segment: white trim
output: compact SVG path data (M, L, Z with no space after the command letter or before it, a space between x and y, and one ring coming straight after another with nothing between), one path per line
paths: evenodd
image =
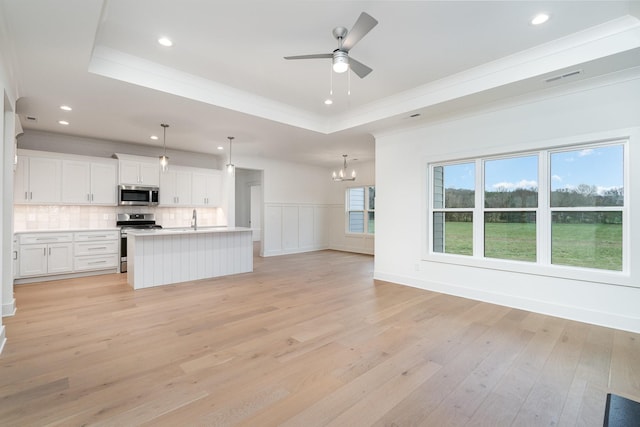
M374 280L381 280L417 288L500 305L563 318L632 332L640 334L640 318L635 318L619 315L615 313L598 311L562 304L557 304L545 301L530 299L494 292L488 292L478 288L462 286L451 283L428 281L410 277L397 275L380 271L374 271Z
M12 298L11 301L7 302L3 302L2 307L2 317L10 317L15 315L17 309L16 306L16 302L15 298Z
M1 324L0 325L0 353L1 355L7 340L5 333L5 326Z
M55 275L40 276L32 277L15 279L14 284L24 284L38 282L54 281L57 280L75 278L91 276L117 273L119 272L117 268L113 268L111 269L83 272Z

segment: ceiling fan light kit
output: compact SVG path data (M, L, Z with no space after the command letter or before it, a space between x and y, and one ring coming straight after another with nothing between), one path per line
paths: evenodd
M349 59L347 53L339 50L335 50L333 54L333 62L332 69L337 73L343 73L347 71L349 67Z

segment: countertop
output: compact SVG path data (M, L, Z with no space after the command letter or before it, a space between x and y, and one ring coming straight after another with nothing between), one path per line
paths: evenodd
M30 233L28 234L51 233L60 233L83 232L89 232L112 231L118 231L121 229L118 227L111 227L109 228L79 228L59 229L21 230L15 230L13 234L23 234Z
M192 234L219 233L240 232L244 231L251 232L252 228L242 227L210 226L212 227L198 227L196 231L188 227L174 228L152 229L127 229L127 236L162 236L169 235Z

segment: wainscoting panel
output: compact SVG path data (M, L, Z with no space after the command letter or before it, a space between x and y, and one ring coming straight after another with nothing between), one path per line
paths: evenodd
M328 248L329 235L328 206L312 204L288 204L265 203L264 256L271 256L320 250Z
M288 252L293 251L295 252L299 247L299 237L300 207L296 206L282 206L282 235L283 249Z
M282 236L283 232L282 225L282 206L273 206L266 204L264 211L264 244L264 256L280 254L283 252L282 241L283 241Z

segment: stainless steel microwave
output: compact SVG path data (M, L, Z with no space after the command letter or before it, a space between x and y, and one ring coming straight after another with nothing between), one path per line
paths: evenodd
M118 204L125 206L154 206L159 204L159 188L157 187L126 185L118 185Z

